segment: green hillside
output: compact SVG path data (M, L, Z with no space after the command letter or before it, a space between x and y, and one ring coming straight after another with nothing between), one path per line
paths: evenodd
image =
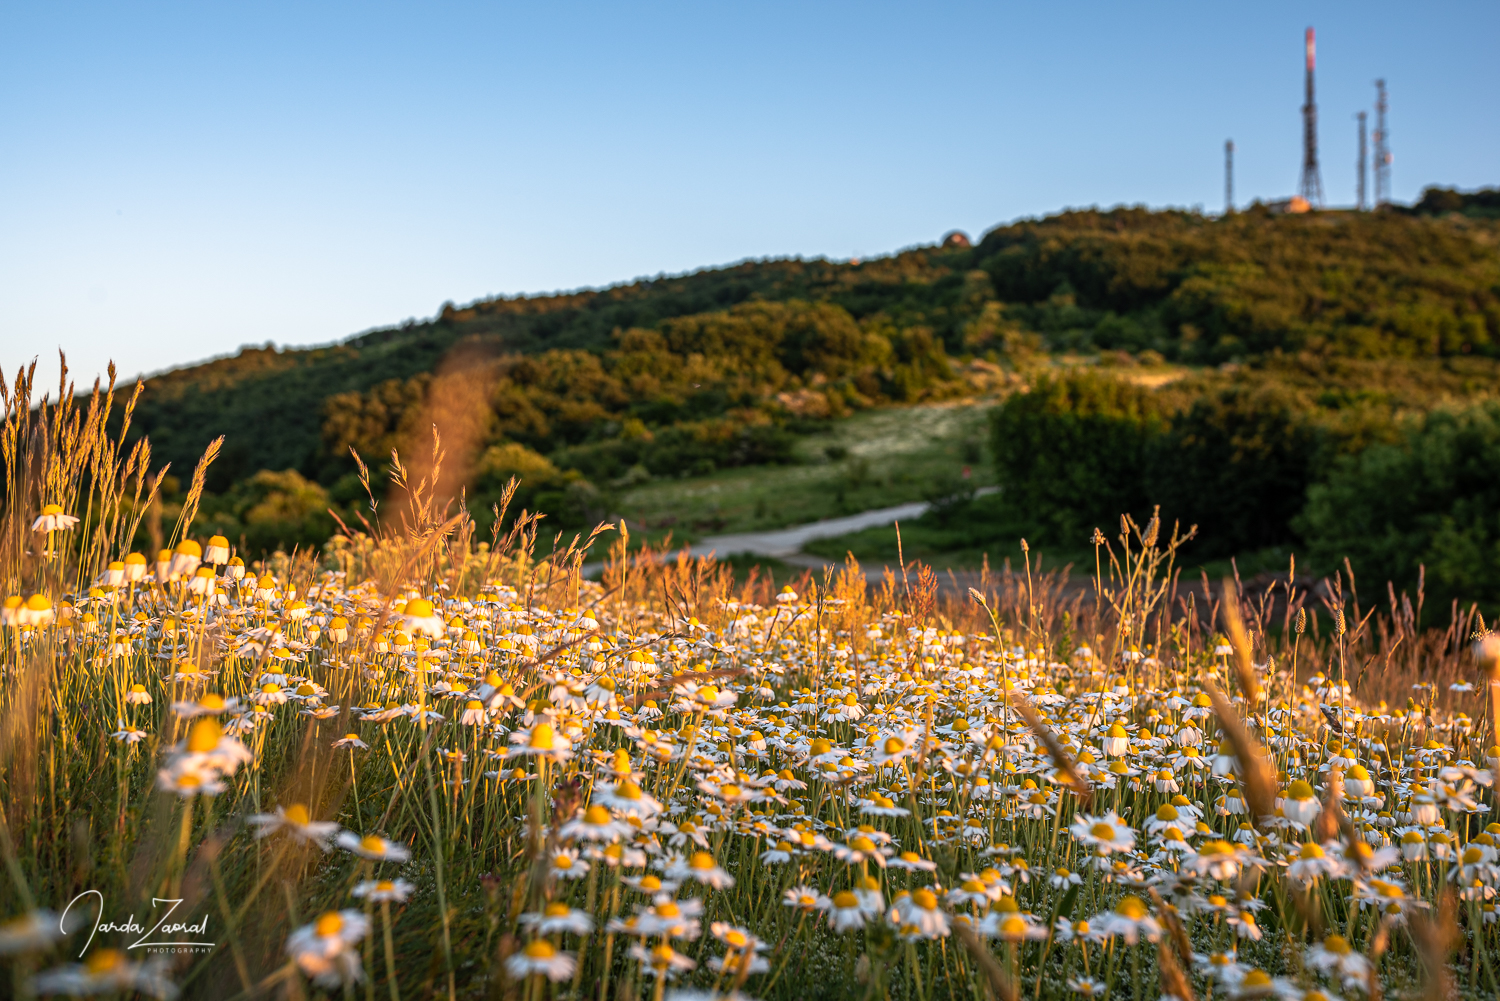
M707 476L727 468L808 462L809 449L797 443L869 408L961 399L1002 399L1050 374L1065 379L1081 367L1127 379L1151 428L1128 431L1140 459L1109 483L1077 479L1095 494L1060 502L1057 475L1071 455L1044 456L1079 433L1055 422L1061 411L1094 392L1055 395L1051 411L1005 411L1001 438L986 444L1008 493L1037 509L1011 511L1043 537L1094 523L1108 505L1162 503L1193 517L1228 506L1232 514L1204 543L1215 554L1290 540L1307 491L1339 459L1375 442L1398 443L1406 423L1436 408L1488 400L1500 371L1500 229L1489 192L1465 195L1433 188L1414 209L1277 215L1260 206L1224 218L1135 208L1070 212L995 228L976 243L919 247L860 263L793 259L758 261L590 291L445 305L436 319L365 333L332 347L280 350L268 347L150 378L133 426L183 478L210 439L222 434L226 444L209 477L205 515L251 550L317 540L333 526L323 509L352 506L361 496L350 447L377 466L397 447L405 456L427 447L433 422L443 429L472 509L484 512L512 473L526 480L520 501L551 513L555 525L581 525L616 509L620 493L652 480Z

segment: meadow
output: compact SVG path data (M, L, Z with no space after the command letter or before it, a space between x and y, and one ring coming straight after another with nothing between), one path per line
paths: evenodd
M710 476L650 482L622 491L615 505L622 515L648 530L671 529L680 542L705 534L771 529L930 498L944 490L975 489L995 483L994 466L989 460L987 408L978 400L863 411L798 438L789 464L722 470Z
M46 401L24 377L7 388L0 448L5 463L3 661L0 683L0 951L11 996L101 995L207 998L857 998L1268 998L1493 997L1497 991L1494 685L1500 645L1471 606L1424 609L1421 590L1403 595L1344 573L1313 581L1295 569L1271 592L1203 586L1179 568L1180 531L1125 516L1095 533L1093 576L1083 589L1022 561L947 599L930 568L912 565L872 588L854 562L779 588L706 560L641 558L620 532L601 583L581 578L594 536L551 543L533 514L495 519L488 539L456 502L434 494L444 459L439 440L413 476L398 457L383 483L361 464L365 519L317 546L245 562L226 538L197 532L197 510L219 443L199 459L158 553L133 548L162 482L145 443L125 437L135 399L115 400L111 387Z

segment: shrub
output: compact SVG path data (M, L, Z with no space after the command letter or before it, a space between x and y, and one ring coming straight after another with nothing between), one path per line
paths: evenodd
M1420 567L1425 565L1428 594L1441 602L1478 600L1492 610L1500 601L1500 443L1500 403L1489 402L1464 410L1439 410L1412 424L1400 444L1373 444L1358 455L1339 459L1325 483L1311 487L1307 507L1294 524L1307 540L1311 557L1323 565L1334 565L1347 554L1357 575L1376 582L1392 581L1399 589L1415 585Z
M1155 439L1164 433L1167 423L1161 400L1148 391L1124 381L1084 371L1060 377L1043 377L1026 393L1014 395L993 412L992 440L1006 508L1018 518L1037 526L1041 539L1057 544L1084 546L1096 526L1110 532L1122 512L1149 514L1150 498L1143 473Z

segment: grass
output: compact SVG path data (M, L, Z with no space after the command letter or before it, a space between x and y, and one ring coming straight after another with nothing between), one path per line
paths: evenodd
M620 497L619 510L630 522L647 526L654 538L670 530L679 543L712 534L774 529L924 499L924 492L940 477L956 477L967 464L976 487L994 482L986 438L987 403L967 402L869 410L832 423L828 432L804 437L797 446L798 464L730 469L705 477L652 482L629 490Z
M1417 629L1421 607L1363 605L1351 578L1320 598L1292 581L1276 605L1226 585L1211 608L1176 600L1177 553L1152 525L1127 524L1108 543L1092 601L1031 566L979 578L971 595L947 601L925 565L889 589L851 571L799 584L797 594L708 560L630 561L618 545L600 584L579 579L591 542L542 558L533 520L482 543L467 516L397 473L382 525L238 573L221 540L192 533L207 455L159 560L119 560L156 494L141 456L124 456L104 433L106 402L34 406L27 383L13 389L0 436L6 475L0 565L7 595L0 639L0 959L10 996L146 992L160 997L660 1001L677 996L852 999L1241 997L1496 996L1496 886L1495 719L1467 650L1475 635L1484 671L1500 668L1500 641L1457 608L1444 628ZM191 947L144 953L120 922L160 920L173 900ZM64 924L58 915L94 892L105 927Z

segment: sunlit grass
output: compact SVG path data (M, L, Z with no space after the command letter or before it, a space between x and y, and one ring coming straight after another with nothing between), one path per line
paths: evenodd
M1456 611L1445 629L1417 631L1420 600L1370 610L1342 577L1319 596L1298 576L1272 600L1193 590L1177 576L1177 543L1155 522L1097 539L1097 575L1083 592L1021 559L961 600L945 600L925 566L870 589L856 565L781 587L745 583L712 561L629 559L621 537L601 584L580 579L592 539L576 539L542 559L533 518L481 543L466 515L396 469L381 528L246 568L220 539L194 536L192 509L211 455L200 466L178 525L161 527L163 552L128 559L154 494L147 455L123 459L104 432L106 408L34 407L23 379L0 427L7 477L0 569L6 576L0 695L4 953L10 993L247 997L613 999L723 996L865 998L1262 997L1495 996L1495 741L1486 685L1500 648L1476 617ZM93 924L154 923L173 899L191 951L148 952L139 931Z

